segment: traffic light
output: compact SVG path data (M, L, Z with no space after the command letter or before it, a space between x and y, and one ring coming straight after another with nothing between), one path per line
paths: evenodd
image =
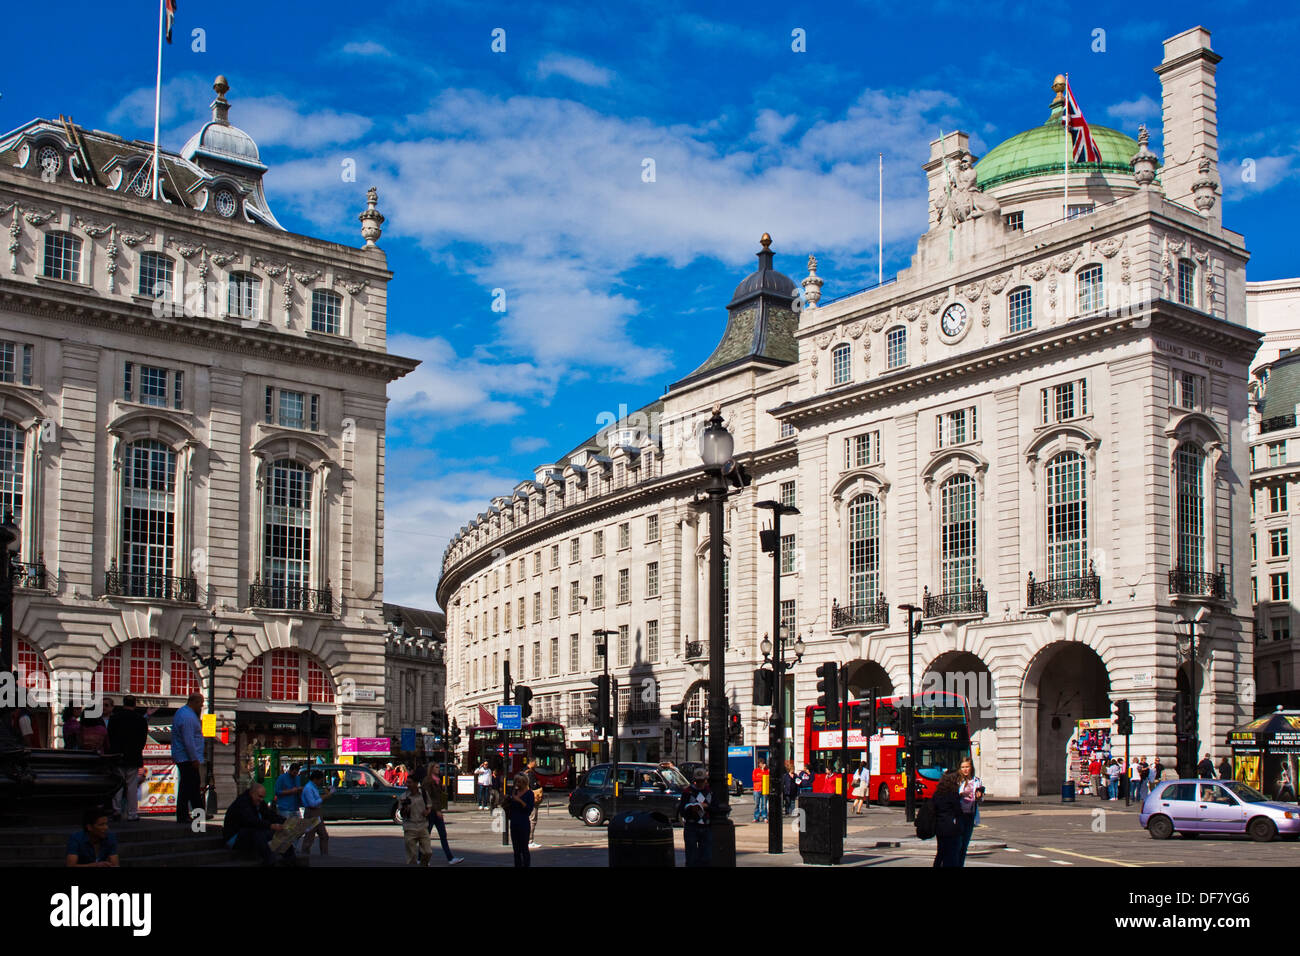
M1116 726L1116 733L1121 736L1133 734L1133 720L1128 699L1121 699L1114 702L1114 722Z
M673 731L679 735L683 735L685 728L684 713L685 705L678 703L670 706L670 721Z
M609 678L606 674L597 677L592 681L597 687L596 697L594 705L593 724L598 733L603 734L608 733L609 721Z
M868 692L866 702L867 718L863 723L863 728L864 736L869 740L878 733L876 713L877 695L877 691L873 688Z
M817 667L816 676L821 679L817 682L818 705L824 708L825 721L829 724L835 724L839 722L839 691L838 664L834 662L828 662Z
M901 726L901 718L899 709L892 706L886 706L881 709L881 714L883 726L892 733L899 733Z
M760 668L754 671L753 700L755 707L770 707L773 699L773 690L774 674L770 669Z
M915 616L913 627L913 633L915 636L919 636L922 630L923 618L920 612L918 611Z
M503 667L504 703L509 704L511 697L512 682L511 678L509 657L507 656L503 661Z
M737 489L743 489L751 484L752 479L744 465L737 461L732 460L723 465L722 472L727 481Z
M451 732L451 741L454 748L458 748L461 741L461 731L457 723L453 721Z
M743 729L741 719L741 715L737 712L733 712L729 714L728 723L728 740L734 744L739 744L743 739Z
M514 692L514 698L515 702L521 709L521 716L524 721L528 720L532 714L531 700L533 696L531 688L526 685L515 685Z

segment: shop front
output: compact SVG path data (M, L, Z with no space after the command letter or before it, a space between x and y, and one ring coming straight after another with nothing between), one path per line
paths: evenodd
M1233 755L1233 778L1254 788L1272 799L1294 804L1300 789L1297 785L1300 775L1300 711L1284 711L1279 707L1277 711L1255 719L1229 735L1229 742Z
M1104 769L1112 757L1119 758L1123 764L1124 755L1112 751L1111 723L1109 718L1078 719L1075 732L1070 741L1068 750L1069 770L1067 779L1074 781L1077 794L1098 796L1092 793L1092 782L1089 767L1094 758L1102 764L1102 788L1106 787L1107 776ZM1116 738L1117 745L1122 743L1122 738Z
M240 710L235 714L236 772L238 789L241 793L253 782L260 782L272 792L275 779L287 770L291 763L332 763L334 758L335 717L314 710L315 732L311 734L304 733L304 711L277 712L254 710Z

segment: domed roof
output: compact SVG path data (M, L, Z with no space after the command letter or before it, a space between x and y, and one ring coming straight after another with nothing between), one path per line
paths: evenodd
M229 123L228 116L230 105L224 96L230 86L224 76L218 76L212 87L217 94L212 104L213 118L189 139L180 153L187 161L193 161L197 155L266 170L261 162L257 145L248 133Z
M1064 172L1067 135L1062 121L1063 99L1058 90L1057 101L1052 104L1051 114L1045 123L1011 137L990 150L975 166L978 186L983 189L1013 180ZM1132 174L1129 160L1140 148L1136 140L1114 129L1090 123L1089 129L1101 155L1101 163L1069 164L1073 167ZM1058 77L1058 85L1064 89L1064 77Z
M761 292L769 292L789 298L796 294L796 283L787 276L771 268L773 255L770 251L771 236L764 232L761 242L763 250L757 254L760 260L760 268L739 283L734 292L728 308Z

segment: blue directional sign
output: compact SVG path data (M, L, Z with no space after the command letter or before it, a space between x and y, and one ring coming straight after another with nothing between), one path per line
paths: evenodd
M416 748L416 730L413 728L402 728L400 736L401 742L401 749L405 752L413 752Z
M504 705L497 705L496 712L496 717L498 728L504 730L522 730L522 707L518 705Z

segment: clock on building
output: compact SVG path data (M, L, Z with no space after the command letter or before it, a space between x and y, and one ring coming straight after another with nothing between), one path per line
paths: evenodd
M955 338L965 327L968 317L966 308L959 303L953 303L946 308L941 317L941 329L944 335Z

